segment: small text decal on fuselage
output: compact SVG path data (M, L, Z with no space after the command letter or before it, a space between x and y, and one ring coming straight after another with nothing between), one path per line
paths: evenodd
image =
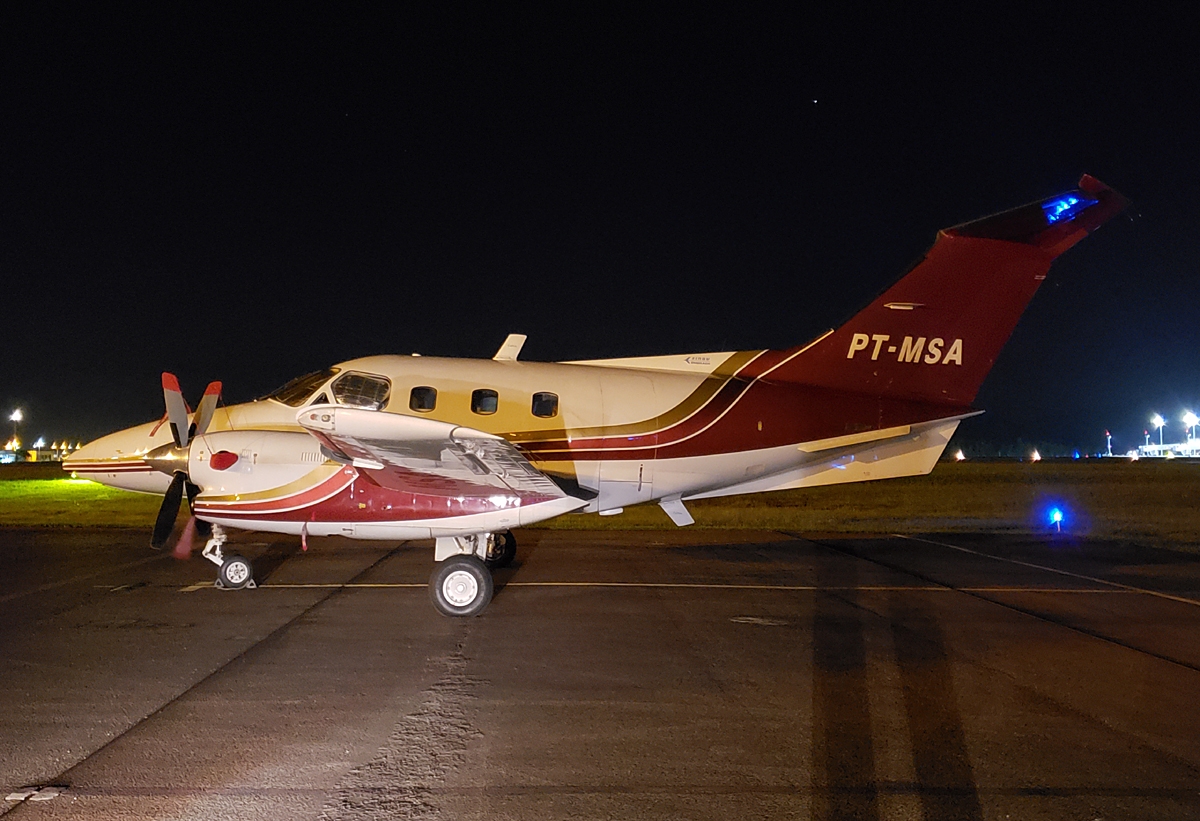
M869 351L869 358L873 361L877 361L881 355L888 356L894 355L898 362L934 364L962 364L962 339L954 339L948 342L942 338L936 337L928 340L924 337L905 336L901 342L889 344L891 337L886 334L872 334L856 333L852 336L847 355L847 359L853 359L859 351Z

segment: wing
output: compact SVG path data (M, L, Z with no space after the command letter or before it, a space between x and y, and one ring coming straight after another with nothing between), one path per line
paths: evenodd
M533 465L507 439L488 433L427 418L331 405L318 405L305 408L297 416L298 423L319 440L333 458L358 468L369 479L389 489L444 495L515 495L524 504L564 498L568 495Z

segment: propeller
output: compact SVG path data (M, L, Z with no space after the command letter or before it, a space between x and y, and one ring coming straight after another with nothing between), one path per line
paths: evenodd
M156 518L151 538L151 546L156 549L164 547L176 523L182 499L186 493L190 510L201 489L190 481L187 470L190 444L195 438L204 434L212 420L221 391L221 382L213 382L208 385L193 417L189 422L189 414L177 378L172 374L164 372L162 378L167 421L172 433L173 443L155 448L145 455L144 460L158 470L172 476ZM193 534L200 533L206 537L212 532L209 523L197 521L193 515L185 527L184 533L174 551L177 558L186 558L190 554Z

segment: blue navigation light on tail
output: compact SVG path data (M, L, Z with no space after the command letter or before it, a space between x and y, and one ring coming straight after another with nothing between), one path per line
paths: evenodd
M1096 204L1097 200L1087 198L1078 193L1070 193L1042 203L1042 209L1048 224L1053 224L1057 222L1074 218L1078 213L1091 206Z

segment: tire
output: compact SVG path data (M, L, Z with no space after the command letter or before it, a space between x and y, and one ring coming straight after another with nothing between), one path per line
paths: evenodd
M246 587L253 579L253 572L251 562L243 557L235 555L225 559L221 566L218 579L221 586L230 589L240 589Z
M491 601L493 594L493 583L491 573L483 561L474 556L462 555L447 559L439 564L430 578L429 589L431 599L436 609L444 615L458 617L479 615Z
M516 539L510 531L494 534L495 544L484 564L491 569L503 568L510 565L516 556Z

